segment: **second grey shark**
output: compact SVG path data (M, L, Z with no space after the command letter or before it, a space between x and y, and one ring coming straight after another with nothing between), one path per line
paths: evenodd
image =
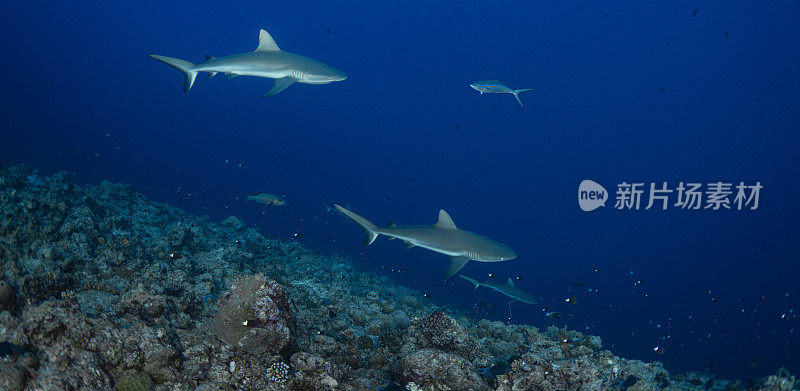
M255 51L216 58L207 55L204 63L195 64L180 59L157 55L149 55L154 59L165 63L182 72L185 77L183 88L185 94L192 86L198 72L208 72L210 77L221 72L226 74L228 78L243 75L270 78L275 79L275 85L264 96L271 96L277 94L293 83L316 84L324 84L344 80L348 77L344 72L316 60L296 54L280 50L270 34L260 29L259 46Z
M444 276L448 278L458 272L470 260L482 262L497 262L510 260L516 258L517 254L508 246L474 233L457 228L449 215L443 210L439 210L439 219L435 225L426 225L399 226L392 224L386 227L380 228L362 217L338 205L333 205L338 211L361 226L366 232L364 246L371 244L378 235L384 235L392 239L402 239L406 244L407 248L417 246L450 256L452 261Z
M538 300L529 294L516 287L510 277L505 283L485 282L481 282L463 275L458 275L462 278L472 283L475 290L480 286L484 286L510 297L514 301L518 301L530 304L537 304Z

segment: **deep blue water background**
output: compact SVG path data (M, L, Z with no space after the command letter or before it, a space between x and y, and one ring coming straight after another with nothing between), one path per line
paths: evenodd
M5 3L0 23L4 51L0 69L4 100L0 113L0 163L30 163L46 174L61 170L75 172L79 183L95 183L103 179L129 183L147 196L218 220L233 214L277 237L289 239L298 232L305 244L323 253L339 253L430 294L435 300L468 308L479 300L498 307L491 319L507 319L506 299L483 289L473 292L465 281L442 282L441 275L449 261L445 256L381 239L368 248L361 247L362 233L355 224L325 210L322 203L345 203L375 223L432 224L440 207L448 210L458 226L509 244L521 256L501 264L470 263L462 272L478 279L521 277L518 286L542 298L549 309L563 312L563 319L546 319L540 306L513 303L514 320L542 327L555 324L602 336L606 346L624 357L663 361L670 371L709 370L726 377L762 376L782 365L798 373L799 217L798 157L800 118L800 2L686 1L641 3L562 1L436 2L94 2ZM282 49L313 57L348 72L349 80L324 86L294 85L273 98L260 97L272 86L268 79L199 76L191 92L182 96L180 73L145 56L157 53L200 63L205 53L220 56L254 50L259 28L268 29ZM753 211L614 210L609 206L588 214L577 208L577 186L582 179L594 179L613 191L619 182L762 182L760 209ZM534 88L522 95L523 109L508 95L480 95L467 84L480 79L500 79L513 88ZM286 195L287 206L268 208L241 200L243 194L263 191Z

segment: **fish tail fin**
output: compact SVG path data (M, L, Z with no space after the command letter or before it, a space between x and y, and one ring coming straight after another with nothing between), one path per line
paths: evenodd
M365 233L364 246L368 246L375 240L378 235L377 231L378 227L366 219L337 204L334 204L334 208L347 217L358 224L364 229Z
M533 90L531 89L518 89L513 91L513 94L518 102L523 108L524 106L520 99L518 94L522 92L529 91Z
M468 281L473 284L473 289L477 289L480 285L480 284L478 281L471 278L467 277L463 275L458 275L462 278Z
M185 80L184 78L183 92L186 93L192 86L195 80L195 78L198 72L194 69L195 65L187 61L169 57L157 55L148 55L153 59L167 64L180 71L184 74Z

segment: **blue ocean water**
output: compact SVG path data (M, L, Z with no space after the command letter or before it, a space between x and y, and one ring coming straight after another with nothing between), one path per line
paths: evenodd
M461 272L479 280L518 278L517 286L544 300L541 305L511 304L513 320L543 327L553 324L602 336L605 347L624 357L663 361L670 371L701 370L728 377L764 376L782 365L798 373L797 339L799 226L797 148L800 143L800 27L795 23L800 7L796 1L710 3L694 1L626 4L618 2L387 2L149 2L9 3L0 17L4 48L0 71L5 94L0 135L0 163L27 163L46 173L67 169L83 184L107 180L129 183L147 196L218 220L233 214L277 237L300 241L319 252L343 254L429 294L434 300L465 308L477 307L480 316L508 321L507 300L498 294L440 278L450 260L442 255L381 239L364 249L359 227L335 213L327 213L323 204L341 203L376 223L432 224L440 208L449 212L458 226L510 245L520 257L506 263L469 263ZM272 80L199 76L189 94L181 94L181 74L146 57L156 53L200 63L204 54L219 56L255 50L259 28L268 30L282 49L312 57L345 71L349 80L322 86L293 85L274 97L263 98ZM677 186L679 182L719 183L762 185L758 209L685 210L675 206L675 192L668 208L629 210L614 209L614 195L621 182ZM578 184L588 178L605 186L611 198L604 208L584 213L578 206ZM468 83L495 78L514 88L534 88L522 95L523 109L508 95L479 95ZM286 206L270 207L244 201L244 193L269 192L285 196ZM545 316L545 309L562 313L560 319Z

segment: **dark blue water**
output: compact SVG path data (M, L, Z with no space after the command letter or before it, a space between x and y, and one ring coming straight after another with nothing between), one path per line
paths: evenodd
M78 183L95 183L103 179L129 183L147 196L218 220L233 214L279 238L298 239L320 252L343 254L430 294L434 300L467 308L483 300L492 320L509 318L505 297L482 289L474 292L465 281L442 282L441 276L449 261L445 256L381 239L364 250L359 227L337 215L325 213L322 203L348 203L354 211L378 223L429 224L444 207L458 226L511 245L520 256L514 261L491 264L471 263L461 272L478 279L521 277L518 286L543 299L543 305L512 304L514 320L544 327L555 324L602 336L607 347L625 357L663 361L670 371L709 370L727 377L761 376L782 365L797 373L799 219L797 148L800 144L800 26L796 22L800 9L796 1L714 3L691 1L629 5L616 2L316 2L176 2L6 4L0 19L3 46L0 157L2 164L29 163L44 172L75 171ZM219 56L254 50L260 27L269 31L282 49L310 56L348 72L347 81L321 86L293 85L275 97L261 98L273 83L267 79L199 76L191 92L181 95L182 75L146 56L157 53L200 63L204 54ZM644 210L615 210L611 199L604 208L586 214L577 207L577 187L582 179L594 179L614 194L618 183L722 182L763 184L758 210ZM482 79L500 79L513 88L534 88L522 95L523 109L508 95L480 95L467 84ZM269 208L243 201L242 194L265 191L286 195L287 206ZM543 308L562 313L562 319L545 318Z

